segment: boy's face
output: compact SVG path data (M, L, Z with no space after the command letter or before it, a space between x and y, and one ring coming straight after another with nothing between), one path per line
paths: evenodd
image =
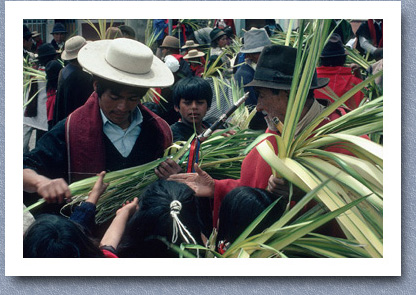
M182 98L181 98L179 103L179 107L175 106L175 110L181 114L182 120L184 120L191 124L193 124L197 125L201 124L204 117L208 109L207 101L205 100L186 100Z

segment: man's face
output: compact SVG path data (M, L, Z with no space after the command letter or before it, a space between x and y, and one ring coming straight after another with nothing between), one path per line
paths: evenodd
M129 127L131 122L131 115L136 108L139 103L141 98L145 95L148 89L144 88L134 88L127 86L122 88L118 93L114 92L110 89L105 90L101 96L99 100L99 105L105 116L112 122L120 127L120 128L125 129ZM95 82L94 84L95 90L97 86Z
M53 37L56 43L60 43L64 42L66 37L66 33L55 33L54 32Z
M256 108L258 112L262 112L267 115L270 119L276 117L282 122L284 122L288 101L288 91L280 90L278 95L274 94L271 89L268 88L256 87L256 90L258 98L258 102Z
M186 100L182 98L181 97L179 104L179 108L175 106L175 110L181 114L182 120L184 120L191 124L194 124L198 126L201 124L204 117L208 109L207 101L205 100Z
M163 58L167 56L169 51L168 48L162 48L162 58Z

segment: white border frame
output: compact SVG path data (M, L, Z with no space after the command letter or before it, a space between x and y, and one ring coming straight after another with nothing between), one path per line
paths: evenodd
M5 2L6 13L5 82L5 205L5 275L10 276L102 276L106 275L123 276L139 275L144 276L208 276L367 276L394 276L401 275L401 224L400 220L401 202L401 54L401 3L396 1L349 1L333 2L321 1L287 2L275 1L237 2L233 1L209 2L117 2L113 1L107 2L13 2ZM22 138L22 118L21 99L19 95L22 83L21 66L21 27L24 19L31 19L35 17L41 19L57 19L61 18L82 19L129 19L174 18L234 18L238 19L253 18L297 19L304 18L330 18L363 19L380 18L384 19L384 91L387 121L384 125L384 147L386 156L384 162L385 179L384 196L384 258L376 259L198 259L142 259L138 261L132 259L22 259L22 209L20 195L15 189L21 186L22 172L19 164L21 160L22 141L14 138Z

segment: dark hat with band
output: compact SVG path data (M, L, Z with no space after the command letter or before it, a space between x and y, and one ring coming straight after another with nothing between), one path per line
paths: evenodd
M56 55L58 54L53 45L49 43L44 43L46 44L42 44L38 49L38 53L37 56L38 58L42 58L47 56Z
M264 47L258 61L253 81L243 86L261 87L285 90L290 90L293 78L296 61L296 56L297 50L291 47L279 45L269 45ZM316 71L313 78L310 89L316 89L324 87L329 83L329 78L317 78Z
M346 55L345 51L340 35L336 33L333 33L327 43L324 47L322 52L321 55L322 58L329 57L344 56Z
M67 31L65 27L62 23L55 23L55 24L51 33L51 34L60 33L67 33Z
M211 41L213 41L219 38L224 35L226 35L226 34L223 30L216 28L214 28L210 33L210 37Z

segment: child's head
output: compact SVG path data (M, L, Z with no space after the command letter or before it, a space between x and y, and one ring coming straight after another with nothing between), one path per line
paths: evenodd
M263 211L277 199L274 195L265 190L256 188L246 187L238 187L229 192L225 197L221 204L219 215L219 224L217 241L226 241L231 243L235 241L239 236ZM256 228L252 231L251 235L259 233L270 226L281 217L285 209L284 202L279 201Z
M64 217L56 215L46 214L39 217L29 228L24 235L23 246L23 258L86 258L103 257L102 253L92 240L86 236L82 229L75 223Z
M173 90L173 99L175 110L181 114L182 119L187 121L190 123L197 123L201 122L207 111L211 105L213 96L211 88L208 82L202 78L198 77L188 77L180 80L174 85Z
M120 257L176 257L178 256L174 251L169 249L166 244L161 241L160 237L170 243L172 242L178 245L181 243L187 243L185 238L192 244L192 238L199 244L202 244L201 238L200 221L198 213L198 207L194 191L186 185L178 182L162 180L159 180L152 184L145 190L140 198L139 205L139 209L128 222L123 238L117 250ZM173 229L174 225L174 215L177 213L178 218L192 236L187 235L183 236L179 231L175 242Z

